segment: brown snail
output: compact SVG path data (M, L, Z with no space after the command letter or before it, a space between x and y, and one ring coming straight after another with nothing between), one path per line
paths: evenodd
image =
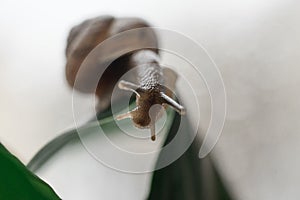
M89 76L109 62L109 66L105 71L99 81L95 93L101 100L100 110L109 106L112 91L117 82L120 89L131 91L136 94L136 108L129 112L117 116L118 121L125 118L131 118L134 125L140 128L150 128L151 132L151 139L155 141L155 121L159 118L162 108L154 109L152 113L149 112L152 106L156 104L164 106L170 106L181 114L185 113L185 108L172 99L173 93L170 87L166 87L172 78L174 85L176 78L176 73L169 69L161 67L159 62L158 45L157 39L154 31L147 31L142 34L130 36L108 47L95 59L90 61L90 65L81 76L77 74L82 63L89 53L99 44L108 38L124 31L145 27L149 27L148 23L141 19L137 18L116 18L109 16L102 16L87 20L76 26L71 30L68 38L66 52L67 61L66 68L66 77L69 85L82 92L89 93L94 92L92 88L89 84ZM132 68L138 66L136 74L137 84L122 80L118 83L122 75ZM120 56L120 52L129 45L143 45L147 46L149 44L154 48L142 48ZM75 85L75 79L80 83Z

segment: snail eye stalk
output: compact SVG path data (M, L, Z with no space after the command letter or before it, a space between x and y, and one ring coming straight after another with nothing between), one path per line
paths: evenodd
M176 102L175 100L169 97L169 96L162 92L160 92L161 97L163 100L163 104L169 105L171 107L177 112L181 115L185 115L186 111L184 107Z
M137 91L139 87L139 86L133 83L127 81L121 80L118 85L119 88L123 90L130 91L134 92L139 98L140 96L140 95Z

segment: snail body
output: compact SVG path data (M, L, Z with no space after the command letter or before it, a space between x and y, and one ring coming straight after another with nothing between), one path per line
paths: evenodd
M77 73L82 62L95 47L106 39L124 31L144 27L149 27L148 23L141 19L137 18L116 18L109 16L102 16L85 21L72 29L69 35L67 44L66 53L67 60L66 69L66 77L69 85L82 92L87 93L94 92L89 84L88 77L97 70L102 68L109 62L110 64L99 81L96 91L96 95L103 101L100 103L102 108L108 107L110 102L112 90L117 83L120 89L131 91L136 94L136 108L127 113L117 116L118 120L127 118L131 118L135 126L141 128L150 128L151 132L151 139L155 141L155 122L159 117L161 112L161 108L151 110L152 106L158 104L165 107L169 105L182 115L185 111L184 108L172 99L173 93L170 88L166 87L167 77L168 73L173 79L174 84L177 76L169 69L165 69L160 66L160 61L158 51L158 44L156 36L154 32L149 32L128 38L124 38L123 44L117 43L106 49L99 55L100 59L93 59L89 68L79 77ZM151 49L140 49L120 56L120 47L136 43L150 45L156 47ZM134 67L137 67L136 74L136 83L132 83L124 80L119 81L122 75ZM76 79L81 84L75 84Z

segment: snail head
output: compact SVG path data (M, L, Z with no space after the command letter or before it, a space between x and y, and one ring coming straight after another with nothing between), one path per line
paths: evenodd
M133 83L121 80L118 84L119 88L125 90L134 92L136 95L136 108L126 113L118 115L116 119L119 120L130 118L132 119L133 123L136 127L144 129L145 128L150 128L151 134L151 139L155 141L155 123L162 115L163 107L169 106L182 115L186 113L184 107L179 104L169 96L165 94L165 91L171 92L165 87L160 85L160 86L149 89L144 89Z

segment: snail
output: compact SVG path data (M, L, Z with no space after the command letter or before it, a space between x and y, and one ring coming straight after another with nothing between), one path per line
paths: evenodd
M185 108L173 99L174 94L172 88L175 83L177 75L174 71L168 68L161 68L158 49L158 41L154 31L147 31L137 35L130 35L108 47L99 54L98 57L90 61L90 65L80 76L77 74L82 63L89 53L99 44L109 38L119 33L137 28L150 27L147 22L139 18L117 18L110 16L101 16L95 18L89 19L72 28L67 39L66 56L67 60L66 67L66 78L69 85L81 92L88 93L94 92L93 87L89 85L89 76L102 69L108 63L110 63L108 68L104 72L98 83L95 93L101 100L99 110L107 108L110 104L113 88L117 84L120 89L134 92L136 96L136 108L126 113L118 115L115 119L120 120L127 118L131 118L134 125L139 128L149 128L151 133L151 139L155 141L155 122L161 116L162 106L165 107L169 106L182 115L185 114ZM123 74L137 66L136 75L137 84L123 80L119 81ZM121 51L129 45L151 46L155 48L141 48L122 55ZM155 104L162 105L158 108L152 109Z

